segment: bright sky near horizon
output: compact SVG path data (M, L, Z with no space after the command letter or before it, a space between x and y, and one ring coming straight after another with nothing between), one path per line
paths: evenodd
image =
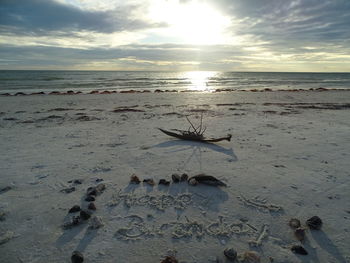
M0 0L0 69L66 69L89 70L183 70L236 71L281 71L314 72L350 72L350 0L151 0L9 0Z

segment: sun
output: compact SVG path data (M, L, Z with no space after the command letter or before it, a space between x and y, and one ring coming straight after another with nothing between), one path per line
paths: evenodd
M226 40L225 31L230 24L230 19L219 12L209 5L195 0L183 3L176 1L166 1L157 1L156 2L151 11L152 17L169 25L163 34L166 34L170 39L179 41L180 42L188 44L202 45L223 44Z

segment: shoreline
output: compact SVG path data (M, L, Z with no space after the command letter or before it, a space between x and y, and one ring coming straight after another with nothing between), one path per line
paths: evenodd
M270 88L258 89L244 89L240 90L226 89L217 89L208 91L204 90L177 90L175 89L171 90L167 89L143 90L137 90L133 89L127 90L118 90L120 91L112 90L93 90L89 92L75 91L71 90L64 92L57 91L43 92L45 91L28 93L23 92L9 93L0 93L0 96L20 96L43 95L72 95L85 94L83 95L94 94L96 95L101 94L122 94L145 93L221 93L225 92L229 93L234 92L304 92L313 91L317 92L336 91L350 91L350 89L325 88L320 87L321 88L297 89L277 89L275 90Z

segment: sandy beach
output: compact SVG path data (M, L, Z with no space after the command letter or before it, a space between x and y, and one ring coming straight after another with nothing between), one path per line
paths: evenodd
M175 256L179 262L195 263L214 262L230 262L222 252L227 248L235 248L240 258L237 262L244 262L241 255L247 251L257 251L261 262L350 262L350 166L349 162L350 136L350 91L256 92L187 93L83 94L68 96L43 95L0 97L0 262L70 262L73 250L80 251L84 256L84 262L156 263L171 255ZM198 125L202 113L207 137L220 137L232 133L232 140L209 144L174 139L160 132L157 128L187 130L189 126L185 116ZM160 179L172 180L172 174L193 176L200 174L212 175L224 182L227 187L218 187L199 184L193 187L185 181L168 185L157 185ZM89 202L85 201L87 189L102 184L106 187L96 197L96 210L88 209ZM91 214L91 218L73 226L67 226L79 212L67 213L76 204ZM299 218L306 235L304 242L298 241L288 223L291 218ZM304 222L313 216L319 216L323 222L321 230L310 230ZM141 179L152 179L157 183L153 186L144 183L130 184L131 175L136 175ZM302 245L309 255L297 255L290 250L293 245ZM104 225L93 224L96 220Z

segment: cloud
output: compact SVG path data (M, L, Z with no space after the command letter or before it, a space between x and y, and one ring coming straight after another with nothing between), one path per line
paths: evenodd
M346 0L229 0L179 0L179 4L187 5L194 1L212 6L229 18L230 24L226 33L230 36L225 44L216 44L203 46L197 45L181 44L181 38L175 38L163 20L159 21L148 13L148 6L156 5L163 0L135 0L131 1L83 0L0 0L0 68L45 69L110 69L121 70L125 69L150 70L244 70L337 71L350 71L350 1Z
M350 1L342 0L296 0L292 1L276 0L268 0L264 1L256 0L218 0L213 3L224 12L229 14L233 19L237 21L232 29L239 35L250 34L270 42L279 43L292 41L313 42L321 41L322 42L340 42L344 44L350 40L350 31L347 29L350 28Z
M0 11L0 33L5 34L47 35L63 33L66 34L77 31L90 31L102 33L110 33L122 31L131 31L140 29L164 26L164 24L158 24L152 23L139 19L133 17L133 13L137 10L137 6L125 6L111 10L99 11L93 10L85 10L72 5L65 4L51 0L1 0Z

